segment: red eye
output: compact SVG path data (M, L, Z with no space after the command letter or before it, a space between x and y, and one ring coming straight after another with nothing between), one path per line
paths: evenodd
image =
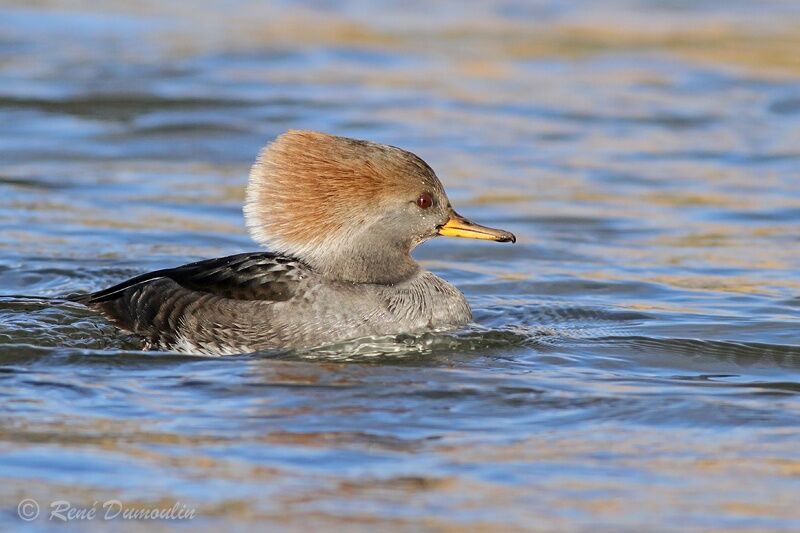
M424 192L417 198L416 203L421 209L427 209L433 205L433 199L430 193Z

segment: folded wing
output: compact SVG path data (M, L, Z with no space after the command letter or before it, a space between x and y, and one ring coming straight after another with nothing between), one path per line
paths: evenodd
M237 326L244 327L252 321L252 312L246 314L244 309L253 310L252 306L237 306L236 302L280 302L289 300L295 296L307 267L294 259L265 252L240 254L222 258L201 261L174 268L155 271L135 277L117 285L91 294L71 296L71 300L99 310L119 327L142 336L150 347L173 348L191 333L192 338L219 337L220 331L185 331L189 328L213 329L216 325L227 335L236 336ZM209 319L201 322L196 319L203 312Z

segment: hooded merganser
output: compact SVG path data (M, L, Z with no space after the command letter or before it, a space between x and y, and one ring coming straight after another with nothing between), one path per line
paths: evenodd
M101 312L116 325L145 339L145 348L218 355L249 352L273 348L308 348L355 338L457 328L471 321L471 310L461 291L420 266L409 255L417 245L438 235L515 242L514 234L475 224L455 213L435 172L420 157L396 147L309 131L289 131L264 148L251 170L244 213L252 238L270 250L207 260L141 275L107 289L70 298Z

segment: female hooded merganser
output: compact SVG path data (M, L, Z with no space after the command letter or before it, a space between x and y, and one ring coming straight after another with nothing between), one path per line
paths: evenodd
M396 147L308 131L288 131L263 149L251 170L244 213L252 238L273 251L238 254L144 274L102 291L71 298L99 311L119 327L143 337L146 347L190 353L231 354L274 348L308 348L354 338L456 328L472 320L469 305L461 292L437 276L420 268L409 254L417 245L437 235L516 242L512 233L475 224L455 213L435 172L420 157Z

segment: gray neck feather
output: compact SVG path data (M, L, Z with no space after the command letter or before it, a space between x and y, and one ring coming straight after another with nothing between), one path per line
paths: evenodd
M333 246L320 246L301 258L326 278L355 283L394 284L407 280L419 271L419 265L410 257L411 243L398 240L396 236L388 235L388 231L380 232L373 229Z

